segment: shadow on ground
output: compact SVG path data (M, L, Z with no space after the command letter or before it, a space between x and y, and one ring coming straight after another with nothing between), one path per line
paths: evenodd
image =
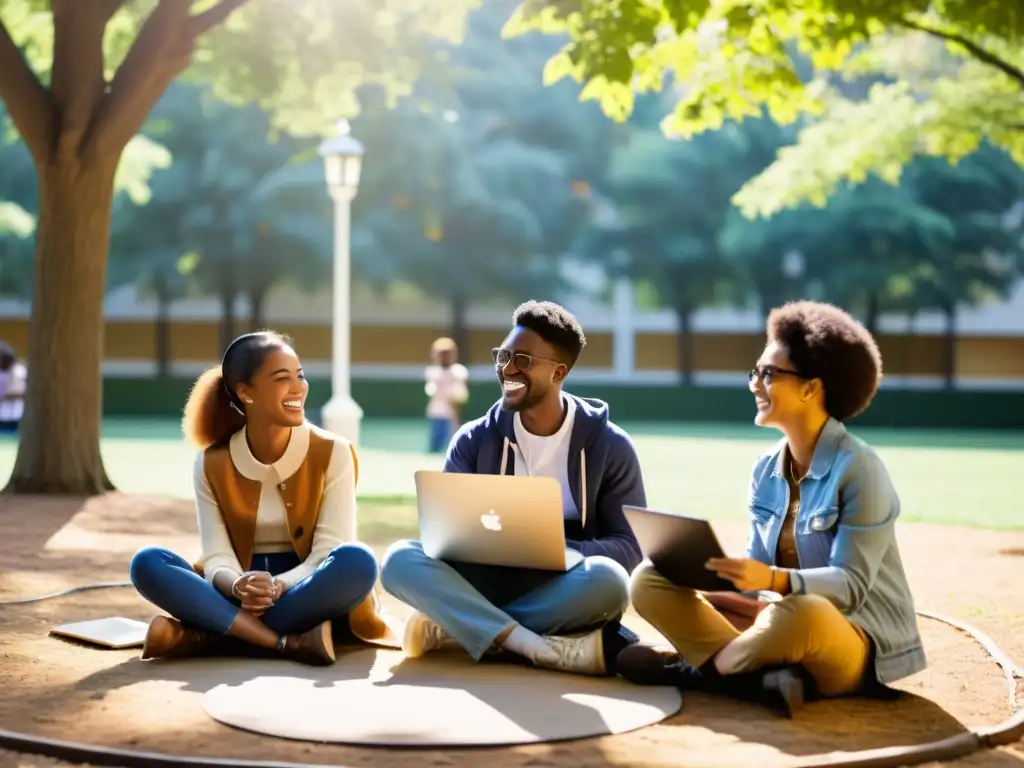
M886 703L856 699L813 703L794 721L781 720L756 707L700 695L688 695L680 712L658 724L618 736L505 748L390 750L323 745L274 739L217 724L201 710L201 695L219 684L238 685L268 670L258 662L140 662L137 651L105 651L48 637L45 632L56 623L118 615L147 620L155 610L130 589L83 592L51 601L0 608L0 728L104 745L187 754L369 766L533 766L644 765L771 766L798 765L816 754L923 743L1001 721L1010 715L998 667L967 637L934 622L921 622L931 665L929 670L900 684L907 694L899 701ZM195 513L190 503L114 495L90 500L19 500L0 499L0 599L27 596L81 583L125 578L130 554L147 543L161 543L190 555L194 549ZM903 551L920 606L974 620L1016 657L1024 637L1024 618L1007 607L1019 604L1019 555L1024 552L1024 534L916 526ZM962 764L1023 768L1024 755L1004 749L965 759ZM956 550L961 563L957 569L935 569L935 555ZM553 713L510 711L510 716L527 725ZM393 680L414 679L414 668L403 663L392 669ZM742 541L745 526L723 527L723 539ZM343 674L357 676L370 670L356 665ZM373 542L379 553L388 542ZM646 633L633 616L627 620ZM487 690L474 693L487 701Z

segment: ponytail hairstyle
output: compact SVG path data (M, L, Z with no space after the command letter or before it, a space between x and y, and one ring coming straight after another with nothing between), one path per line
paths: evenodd
M290 346L290 339L274 331L261 331L238 336L225 350L221 363L208 369L200 375L193 386L185 405L182 422L182 430L187 440L200 450L223 444L246 424L244 407L235 390L242 383L249 384L270 353L280 348Z

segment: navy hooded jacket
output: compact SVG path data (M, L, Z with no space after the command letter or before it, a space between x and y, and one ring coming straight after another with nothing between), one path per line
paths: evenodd
M595 399L584 399L566 393L577 405L569 447L568 474L573 499L581 514L580 521L566 520L566 545L587 557L601 555L613 559L630 572L642 561L642 555L638 543L623 513L623 505L646 506L646 495L640 466L631 438L610 420L606 402ZM483 416L462 426L450 443L443 471L452 473L513 475L515 470L515 438L513 414L502 409L499 400Z

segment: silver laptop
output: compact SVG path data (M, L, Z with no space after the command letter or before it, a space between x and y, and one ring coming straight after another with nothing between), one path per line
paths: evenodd
M566 547L561 487L554 478L450 473L423 470L415 473L418 507L420 538L425 554L432 558L450 561L554 571L567 571L583 560L582 554Z

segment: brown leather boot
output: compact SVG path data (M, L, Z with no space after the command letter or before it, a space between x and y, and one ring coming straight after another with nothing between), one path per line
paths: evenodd
M183 626L177 619L164 616L158 616L151 621L144 642L141 659L162 658L175 658L207 655L216 650L220 636L207 631Z
M327 620L314 628L300 635L290 635L283 637L281 653L284 658L306 664L317 666L325 666L333 664L336 660L333 638L331 621Z

